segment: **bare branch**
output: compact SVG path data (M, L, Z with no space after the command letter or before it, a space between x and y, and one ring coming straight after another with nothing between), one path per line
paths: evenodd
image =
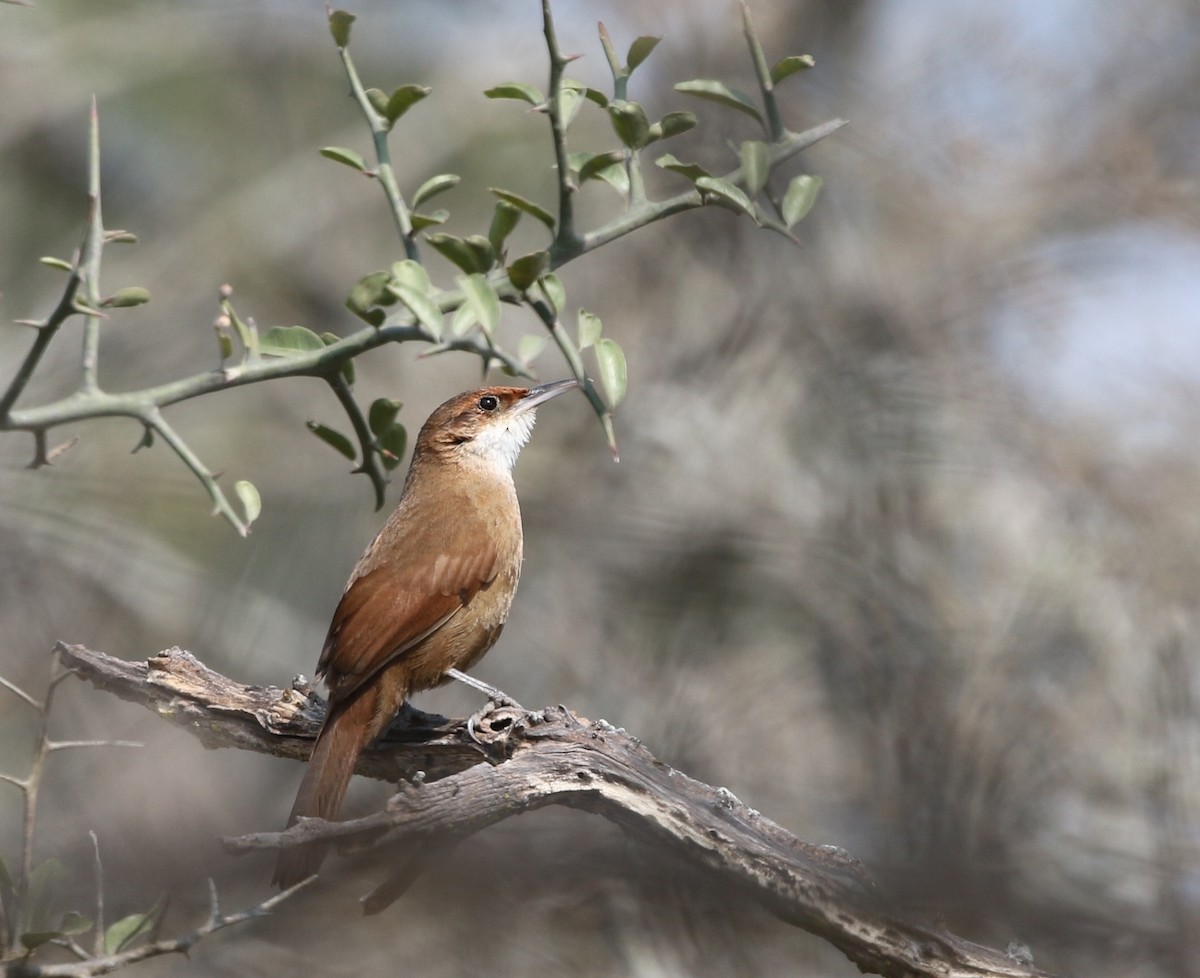
M1000 952L981 947L894 909L855 859L838 847L806 844L723 789L698 782L660 762L632 736L602 721L587 723L560 706L533 712L503 706L485 715L469 734L465 723L420 718L412 725L394 725L382 745L363 753L357 772L393 782L400 772L410 780L381 813L337 824L308 818L285 832L264 833L225 841L232 851L270 850L321 841L353 846L401 846L405 858L394 874L366 899L367 910L378 911L402 892L421 867L411 855L429 845L446 846L521 812L557 804L601 814L636 838L673 851L758 900L779 917L834 944L862 969L886 975L1031 976L1044 974ZM65 665L93 683L143 705L192 731L208 745L236 746L289 757L303 756L321 718L305 683L289 688L242 686L206 668L188 653L171 649L144 663L130 663L76 646L57 647Z

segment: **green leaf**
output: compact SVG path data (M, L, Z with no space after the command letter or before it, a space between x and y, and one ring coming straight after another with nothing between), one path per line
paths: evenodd
M785 225L789 229L807 215L815 203L822 184L821 177L809 175L799 175L790 182L782 202L781 210Z
M317 334L304 326L273 326L259 338L259 352L265 356L282 357L324 348L325 344Z
M673 154L665 154L654 160L657 166L683 175L693 182L702 177L708 177L711 173L698 164L681 162Z
M492 99L514 99L524 101L534 106L541 106L545 100L539 89L532 85L520 82L507 82L484 91L485 96Z
M43 256L38 260L43 264L49 267L69 272L73 271L73 266L64 260L51 256Z
M697 125L697 118L692 112L670 112L658 122L650 127L650 142L674 136L690 130Z
M57 930L48 930L46 931L34 931L22 933L19 939L21 944L26 950L31 951L51 941L64 936L63 933Z
M371 107L381 116L385 115L388 97L382 90L375 88L367 88L364 93Z
M477 319L471 306L466 301L456 310L451 323L451 330L455 336L463 336L476 325Z
M486 272L496 263L496 251L489 240L481 235L469 235L464 239L467 246L474 256L475 264L473 271Z
M718 81L712 80L693 80L675 84L675 90L721 104L736 109L749 115L761 124L762 118L757 106L749 96Z
M153 930L165 909L165 898L160 896L149 912L132 914L121 919L114 923L106 930L104 944L107 953L114 954L129 947Z
M578 348L583 351L598 341L602 333L602 324L600 318L580 307L578 314Z
M140 305L149 302L151 298L149 291L141 287L126 287L118 290L112 295L101 301L101 308L126 308Z
M322 156L343 164L364 173L368 170L365 159L358 153L350 149L342 147L324 147L319 151Z
M94 922L89 918L83 916L74 911L68 911L63 917L58 929L63 935L76 936L91 930Z
M613 128L622 143L632 149L642 149L650 140L650 125L644 110L638 103L620 99L613 99L607 107Z
M748 196L739 188L724 179L713 177L701 177L694 182L697 188L738 209L753 217L755 216L754 208Z
M751 195L758 193L765 184L769 175L769 148L766 143L756 140L748 140L741 143L740 156L744 181Z
M137 243L138 239L135 233L123 230L106 231L104 237L106 243Z
M599 375L608 395L611 408L615 408L624 397L627 386L627 366L623 352L617 342L611 338L603 337L596 342L595 347Z
M511 263L506 270L511 283L519 291L524 292L542 275L549 264L550 257L548 251L543 250L522 256Z
M589 179L596 178L602 170L610 166L623 164L625 157L624 151L610 151L596 154L581 154L581 158L578 170L579 179L581 183Z
M585 98L602 108L607 108L609 100L606 94L599 90L587 86L584 90Z
M426 239L432 247L463 271L469 274L486 271L490 266L490 262L482 265L476 249L471 248L465 239L443 233L429 234Z
M566 292L558 276L552 272L542 277L538 283L544 296L551 305L556 314L560 313L565 306L566 300Z
M400 400L385 398L380 398L373 401L368 412L368 425L372 433L378 437L392 427L399 412L404 404Z
M606 183L623 197L628 198L630 190L629 176L624 164L612 164L597 171L596 177Z
M255 485L247 480L239 480L234 484L235 491L243 507L247 526L254 523L261 513L262 508L261 497Z
M415 104L425 98L431 91L430 87L413 84L407 84L397 88L388 98L384 107L381 112L387 120L390 128Z
M392 282L397 282L425 294L431 294L433 289L432 283L427 271L420 262L410 259L394 262L391 271Z
M626 66L627 72L632 73L650 54L659 43L662 38L651 36L640 36L632 42L627 55Z
M377 327L381 325L386 317L382 310L374 307L392 305L396 299L387 290L392 275L386 271L377 271L364 276L351 290L346 300L346 307L352 312L372 325Z
M460 277L458 281L466 296L467 304L487 335L492 336L499 324L501 311L499 297L495 289L482 274L474 274L464 277Z
M30 932L47 929L40 926L49 916L49 908L55 896L57 887L65 872L61 862L54 858L49 858L38 865L30 873L19 925L22 930Z
M328 15L330 30L336 45L340 48L348 47L351 25L356 19L355 15L342 10L333 10Z
M422 183L413 196L411 205L415 208L434 196L452 188L459 184L461 177L455 174L447 173L434 176Z
M584 99L585 86L580 83L572 81L564 81L560 90L559 103L559 114L564 131L569 127L576 117Z
M421 231L428 227L444 224L448 219L450 215L448 210L441 208L429 214L413 213L410 219L411 225L414 231Z
M547 344L549 338L543 334L528 334L521 337L517 346L517 357L523 364L529 364L540 354Z
M380 453L383 466L389 472L399 465L402 460L406 446L407 438L407 432L403 425L396 424L387 429L384 433L377 438L377 443Z
M306 425L317 437L331 446L349 460L354 461L357 455L354 445L349 438L334 429L313 420L308 420Z
M504 241L516 226L522 213L516 206L504 200L497 200L487 238L497 254L503 250Z
M773 84L777 84L792 74L814 67L815 61L811 55L795 55L783 58L771 68L770 76Z
M443 328L443 316L438 304L426 293L402 282L394 281L389 286L389 291L399 299L414 315L417 321L429 331L435 340L440 340Z
M549 230L553 231L555 226L555 218L551 213L535 203L513 192L490 186L489 191L500 199L511 204L545 224Z

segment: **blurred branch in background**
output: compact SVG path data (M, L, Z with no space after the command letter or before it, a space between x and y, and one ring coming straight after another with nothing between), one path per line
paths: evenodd
M91 916L62 908L65 868L55 856L34 864L34 839L38 817L39 792L50 756L56 752L86 748L144 746L137 742L56 740L48 732L57 687L74 672L56 656L51 659L51 673L45 696L40 701L1 676L0 687L38 715L38 735L27 775L23 778L0 773L0 780L18 789L24 798L21 858L14 876L0 858L0 974L17 978L80 978L108 973L146 959L172 953L187 953L198 941L228 926L266 914L312 882L307 880L247 910L228 915L221 913L215 884L209 880L210 912L207 921L196 930L176 938L160 939L158 935L167 902L161 898L150 911L125 916L105 927L105 882L99 839L94 831L89 832L94 855L94 900ZM44 964L33 961L33 955L49 945L64 949L76 960L69 963ZM80 943L89 932L92 936L89 948Z

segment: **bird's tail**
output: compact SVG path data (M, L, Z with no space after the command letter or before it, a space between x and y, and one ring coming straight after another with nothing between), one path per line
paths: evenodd
M375 708L375 696L369 694L356 696L343 705L333 707L315 743L309 764L290 814L287 825L292 826L302 817L316 817L332 821L337 816L359 755L366 744L363 739L364 733L370 729L370 721ZM278 856L273 883L286 889L317 872L328 851L328 845L308 845L281 850Z

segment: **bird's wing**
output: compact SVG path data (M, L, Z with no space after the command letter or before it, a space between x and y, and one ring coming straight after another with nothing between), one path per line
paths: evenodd
M451 619L498 573L499 556L494 546L485 545L465 554L443 553L419 566L385 563L352 580L334 614L318 665L318 673L325 673L334 698L343 699L386 665L395 661Z

